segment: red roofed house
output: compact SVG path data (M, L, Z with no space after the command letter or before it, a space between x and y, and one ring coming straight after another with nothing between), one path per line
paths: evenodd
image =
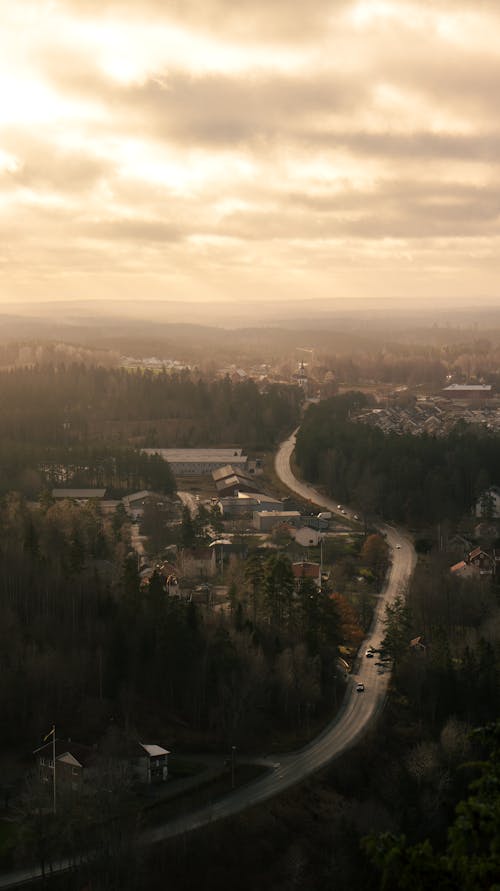
M297 562L292 564L292 569L295 581L297 587L299 587L302 580L306 578L309 578L313 580L318 588L321 588L321 568L319 564L307 561Z

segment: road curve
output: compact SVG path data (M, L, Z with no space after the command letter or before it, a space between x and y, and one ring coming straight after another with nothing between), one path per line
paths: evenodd
M142 840L150 843L163 840L208 824L216 820L233 815L275 796L309 776L354 745L367 729L380 709L387 693L390 671L376 666L376 659L367 659L361 656L359 662L359 670L349 678L342 707L333 721L310 743L301 750L275 757L272 772L258 780L236 790L208 807L146 832ZM380 525L380 530L385 535L391 551L392 559L384 588L379 597L369 635L359 651L363 654L368 644L378 647L382 641L384 606L399 593L405 590L416 563L416 555L411 541L402 531L388 525ZM278 476L288 488L318 506L343 516L334 503L309 485L296 479L291 470L290 461L295 444L296 431L281 444L275 458L275 468ZM356 692L356 684L361 681L365 684L365 692ZM347 516L353 516L353 512L346 509Z
M208 806L162 825L146 830L141 836L141 843L147 845L165 840L210 824L220 819L234 815L279 794L308 777L354 745L368 728L380 709L386 696L390 672L377 666L374 659L366 659L361 655L357 672L348 679L343 704L335 719L310 743L300 750L280 756L276 755L270 765L270 772L258 780L237 789L229 795ZM382 618L385 604L406 587L417 560L411 540L402 531L388 525L380 525L379 529L386 537L392 553L392 561L383 591L380 595L369 635L360 649L362 655L369 643L376 647L380 644L383 634ZM281 444L275 458L275 467L278 476L289 489L318 506L343 516L333 502L309 485L296 479L290 468L290 460L295 444L296 431ZM15 871L0 876L0 888L14 888L40 877L40 871L35 867ZM52 865L52 874L68 869L68 861L62 861ZM365 684L364 693L356 693L356 685L360 680ZM354 515L345 508L347 516Z

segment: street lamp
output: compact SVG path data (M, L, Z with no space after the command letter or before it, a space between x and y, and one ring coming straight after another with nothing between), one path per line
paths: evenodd
M231 756L231 788L234 789L235 787L235 760L236 746L232 745Z

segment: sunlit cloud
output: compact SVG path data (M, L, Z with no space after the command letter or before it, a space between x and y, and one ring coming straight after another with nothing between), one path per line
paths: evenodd
M496 300L500 229L500 128L497 124L497 86L500 73L500 7L486 0L299 0L257 0L252 5L220 0L19 0L6 6L0 35L0 223L3 299L135 296L139 285L143 296L240 300L310 296L413 298L428 288L438 297L464 299L480 292Z

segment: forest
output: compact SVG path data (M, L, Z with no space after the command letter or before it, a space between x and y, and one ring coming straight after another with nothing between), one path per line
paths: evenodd
M296 387L270 385L262 394L252 381L234 384L228 379L209 381L188 372L177 375L87 366L80 364L45 365L0 372L0 409L2 416L2 440L0 444L0 495L13 489L33 498L44 488L56 485L75 486L103 486L118 491L147 488L168 492L173 491L174 483L167 465L156 457L148 458L137 451L141 447L241 445L247 450L269 448L297 422L301 395Z
M281 726L285 733L302 733L327 705L335 680L337 647L341 639L341 618L335 601L322 596L307 578L296 596L290 560L284 554L251 555L239 563L238 576L232 581L229 612L202 611L193 603L167 596L160 578L154 575L147 586L141 586L136 555L130 550L129 525L122 510L104 519L95 503L79 506L69 501L53 503L46 499L37 510L30 510L20 495L10 494L1 503L0 650L0 711L3 717L0 732L0 748L16 745L28 751L55 717L63 732L90 744L104 733L112 717L122 727L133 727L166 737L173 746L180 734L202 746L219 748L244 739L247 748L256 745Z
M378 516L415 528L448 520L455 521L471 511L476 500L485 488L500 481L498 461L500 436L484 429L480 432L465 425L458 426L446 437L385 434L381 430L354 423L350 419L350 412L368 405L368 398L362 393L352 392L323 401L309 408L297 436L296 460L304 477L324 487L326 493L344 502L353 504L369 516Z
M161 891L168 873L170 887L178 891L199 887L253 891L263 887L278 891L304 887L324 891L333 887L346 891L367 886L385 891L444 889L448 891L495 891L500 867L498 840L499 811L500 733L498 706L500 691L499 603L497 586L488 579L470 585L449 578L439 553L422 558L405 603L401 598L386 612L383 651L394 663L394 679L388 701L373 730L319 775L261 806L225 821L153 849L143 850L132 844L141 827L125 826L125 844L109 847L98 860L83 867L77 879L100 891L118 887L132 890L145 884L153 891ZM424 646L416 649L408 648L408 639L423 633ZM249 564L247 597L251 608L253 570ZM75 889L75 881L60 881L61 889Z

